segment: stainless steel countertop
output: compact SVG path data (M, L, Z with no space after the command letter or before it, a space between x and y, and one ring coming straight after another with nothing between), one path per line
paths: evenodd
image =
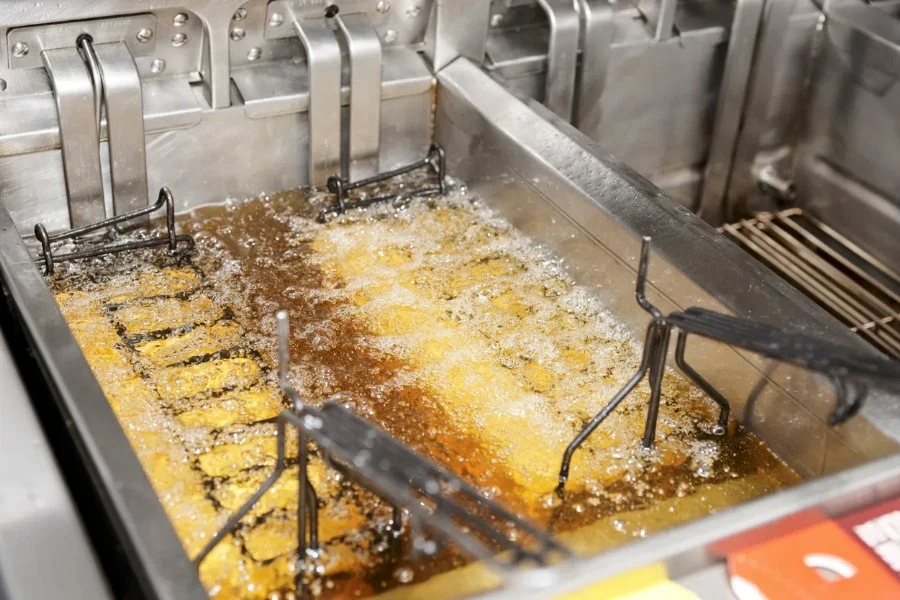
M59 598L102 600L112 598L58 467L15 365L7 341L0 335L0 441L0 565L0 597L10 600L27 600Z

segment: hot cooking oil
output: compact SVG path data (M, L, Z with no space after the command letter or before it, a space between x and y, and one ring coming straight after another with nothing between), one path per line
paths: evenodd
M170 258L150 252L69 265L50 280L61 308L187 550L193 556L270 474L276 457L274 417L286 406L275 378L275 311L285 307L291 316L291 376L298 391L312 405L338 391L349 393L356 411L428 457L443 464L503 504L556 533L577 552L595 552L797 482L798 477L736 422L725 440L710 435L717 414L715 405L673 372L666 376L656 445L652 453L639 449L649 391L640 386L577 452L564 497L553 493L564 448L636 370L641 347L589 291L571 281L557 259L465 193L369 208L319 225L314 218L325 200L306 191L289 193L199 209L181 218L179 227L194 236L198 246L190 257ZM309 474L320 500L322 555L301 565L296 560L296 435L289 446L289 471L260 501L236 531L204 561L199 574L213 598L287 598L299 583L325 598L386 594L429 598L476 591L497 581L450 548L430 558L413 558L406 536L396 541L389 531L390 507L325 466L314 450Z

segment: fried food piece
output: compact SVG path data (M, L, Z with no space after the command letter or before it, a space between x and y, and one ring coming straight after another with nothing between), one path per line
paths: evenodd
M208 296L204 294L198 294L187 300L175 298L139 298L119 307L114 313L114 319L124 330L127 337L188 326L211 324L224 316L224 310Z
M233 477L238 475L243 471L262 466L269 467L275 464L277 456L277 440L273 434L250 438L242 443L230 443L217 446L198 457L198 463L203 472L212 477ZM295 447L292 454L296 454Z
M426 291L401 273L396 277L403 280L403 301L396 300L390 293L374 298L368 295L353 295L374 334L382 336L405 335L410 363L428 376L429 385L439 394L440 403L452 421L452 426L476 437L505 465L504 471L518 484L527 503L536 504L555 488L560 459L565 448L563 441L575 436L575 430L559 416L552 412L541 397L524 388L509 371L501 366L483 342L456 324ZM312 245L327 261L329 270L339 276L351 277L358 272L362 253L349 242L339 248L320 237ZM474 264L470 271L458 273L459 285L470 276L483 279L506 273L515 268L501 259ZM547 385L547 375L535 370L532 378L543 387ZM356 257L344 272L346 253ZM532 435L537 426L544 435Z
M127 280L121 285L108 285L101 295L107 304L121 304L137 298L145 298L155 296L171 296L188 293L198 290L202 284L201 276L194 270L188 267L182 268L154 269L138 274L134 280Z
M257 422L275 418L282 409L281 400L273 393L269 391L245 391L232 394L228 394L218 398L206 399L202 401L201 405L178 415L177 419L187 427L200 427L212 429L217 429L234 424L252 424Z
M258 381L261 375L260 366L251 358L227 358L186 366L168 368L153 374L154 384L164 400L172 401L183 398L188 398L201 394L214 393L230 389L242 389L250 387Z
M163 339L143 342L136 345L135 350L143 357L147 359L156 366L164 367L199 356L204 356L232 348L240 344L243 340L244 330L240 325L232 321L222 321L209 326L203 325L194 328L184 334L167 337Z

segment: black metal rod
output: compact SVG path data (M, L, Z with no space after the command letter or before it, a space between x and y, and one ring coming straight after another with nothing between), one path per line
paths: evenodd
M243 518L280 477L285 469L286 462L285 457L285 436L286 422L279 418L277 422L277 436L278 444L277 449L278 455L274 471L258 489L229 519L216 533L198 554L193 558L192 562L197 569L212 550L226 537L233 532Z
M859 410L867 393L867 387L860 381L856 381L851 400L850 386L845 378L835 374L834 373L831 377L834 386L836 398L836 407L830 414L828 418L828 425L833 426L841 424L856 414Z
M650 365L649 381L651 392L645 429L641 445L646 449L651 449L655 440L661 397L661 389L664 376L669 343L672 328L664 324L660 324L661 332L659 341L655 350L655 356Z
M160 191L156 202L152 205L125 214L112 217L94 224L84 226L55 234L49 237L49 242L55 242L76 237L99 230L143 216L151 214L168 202L172 195L168 188L163 187Z
M52 235L48 235L45 227L40 223L34 226L35 236L41 245L41 257L35 259L36 264L44 263L46 274L52 274L55 269L55 264L75 260L96 257L121 252L167 245L170 252L175 252L181 244L187 251L194 247L193 237L189 235L177 235L175 227L175 214L174 199L169 189L163 186L155 204L132 212L110 218L100 222ZM166 205L166 235L162 237L119 244L108 244L61 255L54 255L50 244L64 240L77 238L82 235L107 228L133 219L148 215L162 207Z
M426 197L441 194L443 194L442 187L436 187L434 188L428 188L411 192L403 192L396 194L371 198L350 202L340 202L338 206L333 206L325 209L318 215L318 222L324 222L330 216L334 216L354 209L363 208L380 203L394 202L415 197Z
M76 41L76 45L81 52L83 60L88 68L94 91L94 100L95 118L98 135L98 140L101 124L101 115L102 107L105 97L105 91L104 82L97 55L93 47L93 40L91 36L87 34L80 34Z
M659 326L655 321L648 327L645 339L642 360L637 372L582 430L569 445L564 453L560 471L557 491L562 492L568 479L571 460L574 453L603 421L613 412L624 398L628 396L631 392L644 377L649 369L652 357L655 356L655 349L660 335Z
M302 430L298 430L298 515L298 561L303 562L307 555L307 541L306 534L307 512L308 497L306 493L306 488L308 481L308 473L307 469L308 459L308 454L306 441L306 437ZM298 573L303 571L298 569Z
M366 207L377 203L393 201L404 196L415 197L428 196L438 194L445 195L447 191L446 174L446 153L440 145L432 145L426 157L420 160L401 167L350 183L337 175L329 176L327 183L327 189L336 194L336 203L322 211L318 217L318 222L324 222L330 216L341 214L351 209ZM437 176L438 184L436 188L429 188L412 192L402 192L398 194L383 196L352 202L347 202L347 194L351 190L382 182L427 166L430 166Z
M308 472L306 485L307 499L309 506L307 510L307 515L309 519L309 548L316 552L320 549L320 545L318 529L318 498L311 482L308 477Z
M646 298L645 291L649 262L649 255L651 238L648 236L643 236L642 241L636 283L635 296L638 304L656 319L662 318L661 312Z
M340 183L345 191L351 190L388 180L427 166L432 166L436 173L444 173L445 165L445 153L439 145L432 145L426 157L412 163L353 182L349 182L337 175L333 175L328 178L327 185L330 192L338 192L337 184Z
M393 534L398 535L401 533L403 525L402 520L402 510L400 506L394 505L392 508L392 517L391 521L390 530Z
M676 364L683 373L698 386L719 406L720 410L716 426L713 432L716 435L724 435L727 431L727 427L730 411L730 405L723 395L686 362L685 357L687 334L683 331L679 331L676 346L675 358Z

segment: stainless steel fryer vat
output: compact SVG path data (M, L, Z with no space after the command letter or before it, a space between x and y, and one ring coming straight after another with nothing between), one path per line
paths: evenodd
M482 63L489 13L487 1L429 6L397 1L388 14L375 3L358 2L381 38L401 41L382 50L378 162L382 170L419 158L433 141L445 148L450 173L529 236L561 256L575 280L590 287L637 334L648 320L632 301L641 235L654 238L650 297L664 310L700 306L773 324L785 324L852 345L863 345L845 326L631 168L561 117L497 80ZM18 29L53 22L123 18L117 27L146 29L123 8L89 3L68 3L57 14L34 17L16 0L0 9L0 119L0 269L10 305L3 334L23 345L1 353L17 360L28 381L42 381L49 395L11 394L7 401L26 411L63 415L71 439L41 440L42 447L68 448L84 466L96 502L134 578L134 592L159 599L207 596L38 269L30 229L40 221L52 231L74 225L73 188L79 175L65 154L58 95L41 65L14 66L27 40ZM320 102L313 65L289 60L305 47L295 35L267 34L290 7L253 0L247 3L188 2L190 11L168 2L144 2L159 24L152 26L160 50L154 55L129 40L143 92L147 188L172 187L179 212L226 198L296 188L315 180L322 149L311 126ZM493 594L499 597L551 597L651 561L666 561L673 577L689 574L716 561L715 542L811 507L835 515L900 492L900 403L888 394L871 393L860 416L834 430L825 424L834 399L830 385L813 375L710 343L692 345L691 360L728 398L737 417L807 481L800 485L591 558L572 560L554 567L543 587L526 587L514 580ZM103 141L97 166L107 188L116 189L115 175ZM345 73L345 92L336 111L352 124L353 86ZM105 126L96 133L96 144L117 132ZM72 585L89 585L79 575L62 573ZM352 125L343 129L345 149L354 138ZM163 60L169 70L154 73L154 60ZM167 43L187 30L186 42ZM252 58L254 47L272 61ZM29 594L28 581L11 579Z

